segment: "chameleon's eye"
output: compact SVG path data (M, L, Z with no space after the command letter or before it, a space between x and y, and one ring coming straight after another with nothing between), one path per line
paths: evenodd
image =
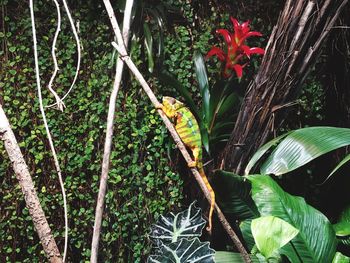
M174 98L170 98L169 101L170 104L172 105L176 103L176 100Z

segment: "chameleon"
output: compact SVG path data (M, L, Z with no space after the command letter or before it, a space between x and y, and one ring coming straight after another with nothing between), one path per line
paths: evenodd
M158 104L157 108L162 110L166 116L172 120L175 126L175 129L183 143L191 150L194 160L188 163L188 167L192 168L196 167L198 170L210 194L211 199L207 231L211 233L212 225L212 217L214 209L215 203L215 194L207 178L203 168L202 155L202 144L200 131L198 123L196 119L190 110L181 102L171 97L164 96L162 100L162 104Z

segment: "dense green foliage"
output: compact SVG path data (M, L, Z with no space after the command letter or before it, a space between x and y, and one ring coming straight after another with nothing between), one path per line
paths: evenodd
M114 143L111 159L111 167L101 245L101 258L104 262L120 260L124 262L137 262L148 253L149 241L146 236L152 221L166 210L180 206L182 191L182 181L169 164L167 149L172 147L169 143L167 133L151 106L136 84L125 82L118 98ZM114 75L112 54L114 49L109 45L111 37L108 26L98 21L91 23L91 17L86 17L87 10L82 9L76 15L80 20L80 28L84 52L79 80L75 88L65 101L67 108L63 114L52 108L46 110L64 174L69 206L70 230L69 250L70 260L75 262L88 260L89 256L94 214L101 164L108 99ZM1 36L1 42L7 46L2 54L1 97L3 106L10 120L37 187L40 199L60 247L63 243L63 215L62 200L56 174L39 112L33 68L31 29L29 25L29 13L27 8L8 5L6 9L8 14L5 18L6 34ZM0 242L0 261L41 262L45 260L21 193L3 147L1 145L1 193L2 197L0 235L3 237ZM51 69L50 45L54 29L54 14L43 15L44 10L52 8L48 2L38 2L37 29L40 37L39 50L43 82L47 83L48 74ZM62 95L69 87L69 82L74 74L75 64L75 46L71 34L60 34L58 55L61 71L54 88ZM44 90L45 104L53 102L48 92ZM67 21L64 21L63 32L68 32ZM21 13L22 17L16 17L15 13Z

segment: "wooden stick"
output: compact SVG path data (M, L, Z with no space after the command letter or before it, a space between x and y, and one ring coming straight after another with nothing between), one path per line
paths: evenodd
M242 255L246 263L252 263L248 253L239 239L237 235L231 227L229 223L220 209L216 203L215 205L215 209L219 219L228 235L229 235L237 249ZM148 96L155 107L157 108L160 104L144 78L130 58L129 56L124 54L121 58L128 66ZM181 140L175 129L173 125L163 112L162 110L158 109L158 112L178 147L187 163L192 162L192 159L185 146ZM204 182L197 169L198 168L191 168L191 171L199 185L209 203L211 202L210 194ZM121 48L116 43L112 43L118 52L123 52Z
M104 202L106 193L108 176L109 171L110 157L112 145L113 134L113 130L115 115L116 105L116 101L120 86L122 78L124 64L122 60L118 57L117 62L114 84L110 97L108 110L107 123L106 136L105 140L103 157L100 181L98 196L97 200L94 224L93 235L91 247L91 255L90 259L91 263L98 263L98 251L101 228L104 206ZM124 39L122 37L123 44L127 45L129 36L129 32L131 16L131 12L133 4L133 0L126 0L125 11L123 27Z
M140 72L132 61L128 55L125 47L123 41L122 35L119 27L112 7L109 0L104 0L107 12L111 21L112 26L115 34L117 38L118 46L114 41L112 44L116 49L120 55L120 57L127 65L137 79L151 101L156 108L158 108L160 104L153 92ZM252 263L248 253L239 239L237 235L231 227L229 223L222 212L219 207L215 203L215 209L221 223L240 253L241 253L246 263ZM177 146L181 152L187 163L191 162L192 160L183 143L175 130L173 125L163 112L162 110L158 109L158 112L174 140ZM208 201L211 202L211 198L209 193L201 176L196 168L191 168L191 171Z
M3 141L17 179L18 180L22 190L26 204L34 224L34 226L38 235L44 251L50 263L61 263L63 262L58 248L53 236L36 192L28 167L25 162L24 158L19 147L6 115L1 105L0 106L0 139Z

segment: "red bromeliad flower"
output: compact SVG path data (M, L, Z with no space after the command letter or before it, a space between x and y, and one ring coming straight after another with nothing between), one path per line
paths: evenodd
M216 30L216 33L220 34L224 37L227 47L227 54L220 48L213 46L211 50L207 53L206 58L213 56L217 56L219 60L226 63L223 71L223 75L226 79L231 76L234 70L236 73L238 78L241 78L243 74L243 69L246 64L242 65L237 63L245 56L249 58L253 54L258 54L263 55L265 51L261 48L257 47L252 48L246 45L245 44L246 39L252 36L262 36L261 32L251 31L250 32L249 21L247 21L241 24L234 18L230 17L231 21L233 25L234 33L230 33L227 29L220 29Z

